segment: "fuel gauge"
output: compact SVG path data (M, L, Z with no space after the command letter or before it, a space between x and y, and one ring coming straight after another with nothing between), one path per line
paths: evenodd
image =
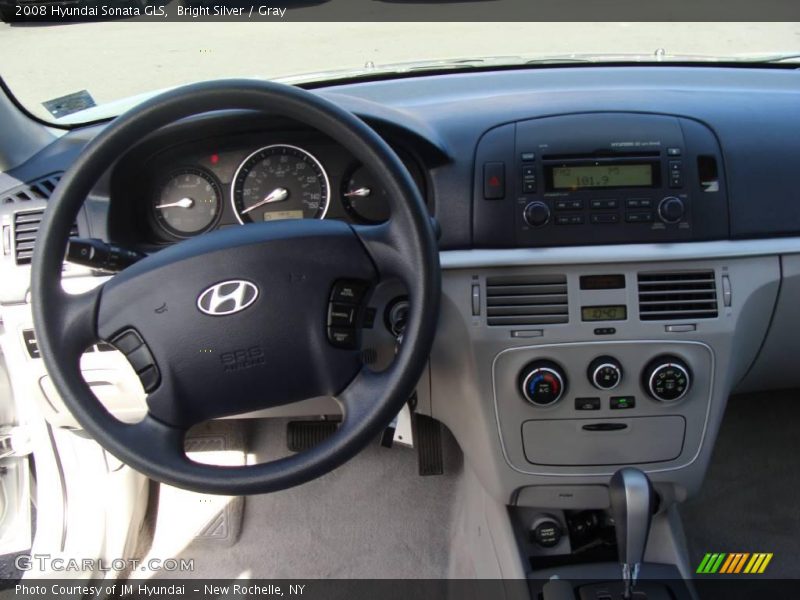
M342 202L345 209L354 220L361 223L370 224L385 222L390 216L390 211L387 193L384 187L378 184L373 175L364 167L360 166L346 179L342 191Z

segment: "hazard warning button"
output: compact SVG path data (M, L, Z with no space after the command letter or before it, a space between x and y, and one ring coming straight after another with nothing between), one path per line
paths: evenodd
M488 200L504 199L505 195L505 164L502 162L488 162L484 164L483 172L484 176L483 184L484 198Z

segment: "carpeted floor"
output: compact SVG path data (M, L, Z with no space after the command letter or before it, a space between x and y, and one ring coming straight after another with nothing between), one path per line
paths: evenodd
M246 498L240 539L231 548L194 540L176 554L164 546L164 555L158 546L158 531L149 556L193 558L196 565L191 577L230 579L235 578L438 578L447 576L456 488L461 471L461 453L451 435L445 432L445 476L418 477L416 451L403 447L383 448L376 441L355 458L335 471L313 482L282 492ZM250 451L259 463L286 454L285 420L249 423ZM186 574L160 572L158 577L180 577Z
M194 578L446 578L454 533L453 520L462 456L450 433L445 434L446 475L437 477L418 477L415 451L402 447L387 449L375 442L349 463L320 479L292 490L246 498L241 538L231 547L185 540L174 549L151 547L150 556L193 558L195 562ZM683 505L681 511L694 565L708 552L771 552L775 554L766 574L772 578L800 578L800 431L800 392L784 391L733 397L729 403L707 477L700 494ZM250 423L250 451L258 462L285 454L285 421ZM179 577L183 574L161 572L158 577Z
M730 399L709 470L700 494L682 506L681 511L694 565L698 564L706 552L773 552L774 556L765 574L772 578L800 578L800 391L792 390L737 396Z

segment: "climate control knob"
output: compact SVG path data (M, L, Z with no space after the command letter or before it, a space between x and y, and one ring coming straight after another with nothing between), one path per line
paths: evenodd
M669 196L662 199L658 206L658 213L659 217L663 222L672 224L680 222L684 216L685 210L684 202L679 198L673 196Z
M523 214L523 218L528 225L532 227L539 227L547 224L550 218L550 209L546 204L540 201L535 201L528 204L525 208Z
M566 377L562 369L556 364L550 361L541 360L529 364L521 371L519 382L523 396L531 403L538 406L548 406L556 403L562 398L566 387Z
M593 386L601 390L610 390L616 388L622 380L622 368L619 362L611 356L601 356L591 362L588 369L588 377Z
M681 360L673 356L661 356L650 362L644 371L642 384L650 396L657 400L664 402L672 402L684 397L689 391L691 384L691 373L689 367Z

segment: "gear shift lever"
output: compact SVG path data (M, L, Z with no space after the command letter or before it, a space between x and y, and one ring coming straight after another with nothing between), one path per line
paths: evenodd
M622 568L622 576L624 583L624 598L631 598L643 559L650 527L652 511L654 504L654 494L651 483L646 474L636 468L626 467L615 472L610 481L609 490L611 509L615 522L619 558Z

